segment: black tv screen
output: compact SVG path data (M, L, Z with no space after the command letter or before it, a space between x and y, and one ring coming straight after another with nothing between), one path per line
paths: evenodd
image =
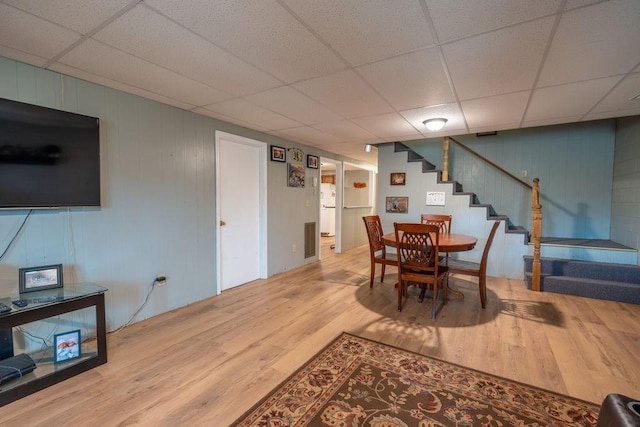
M100 167L99 122L98 118L32 105L0 98L0 209L17 209L100 206Z

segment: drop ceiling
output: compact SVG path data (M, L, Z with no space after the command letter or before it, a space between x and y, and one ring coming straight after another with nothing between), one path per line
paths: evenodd
M375 164L377 154L363 152L364 143L370 144L620 117L640 114L640 71L640 0L180 0L4 0L0 2L0 55L110 87L184 109L335 153ZM449 119L443 131L429 133L421 122L437 116Z

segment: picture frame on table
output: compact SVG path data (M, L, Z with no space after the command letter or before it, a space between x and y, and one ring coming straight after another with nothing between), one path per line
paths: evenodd
M82 357L81 356L81 339L80 330L75 330L54 335L54 363L62 362Z
M270 148L270 157L271 161L286 163L286 149L282 147L271 145Z
M48 289L63 288L63 273L62 264L61 264L22 268L19 269L19 292L20 294Z
M319 165L319 159L317 156L311 155L307 155L307 167L313 169L318 169Z

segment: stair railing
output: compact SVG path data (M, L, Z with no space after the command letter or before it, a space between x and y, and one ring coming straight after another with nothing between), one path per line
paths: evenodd
M539 178L533 178L533 186L522 180L490 160L460 142L449 136L445 136L443 142L443 160L442 181L449 181L449 158L450 142L452 142L491 166L532 191L531 203L532 215L532 231L530 237L530 241L533 245L534 249L533 262L533 277L532 290L540 292L540 241L542 225L542 208L539 201Z
M540 291L541 272L540 253L540 241L542 225L542 206L540 205L539 194L540 194L539 187L539 178L535 177L533 180L532 198L531 202L532 206L532 226L531 241L534 247L532 270L532 291Z

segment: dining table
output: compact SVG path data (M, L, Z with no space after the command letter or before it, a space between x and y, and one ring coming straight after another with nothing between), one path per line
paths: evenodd
M451 233L441 233L438 240L439 252L443 252L447 253L468 251L474 249L477 242L477 238L473 236L463 234ZM382 239L385 245L392 247L396 247L397 246L395 233L389 233L383 235ZM447 287L446 285L447 292L464 299L464 295L462 292L452 289L449 284L447 279Z

